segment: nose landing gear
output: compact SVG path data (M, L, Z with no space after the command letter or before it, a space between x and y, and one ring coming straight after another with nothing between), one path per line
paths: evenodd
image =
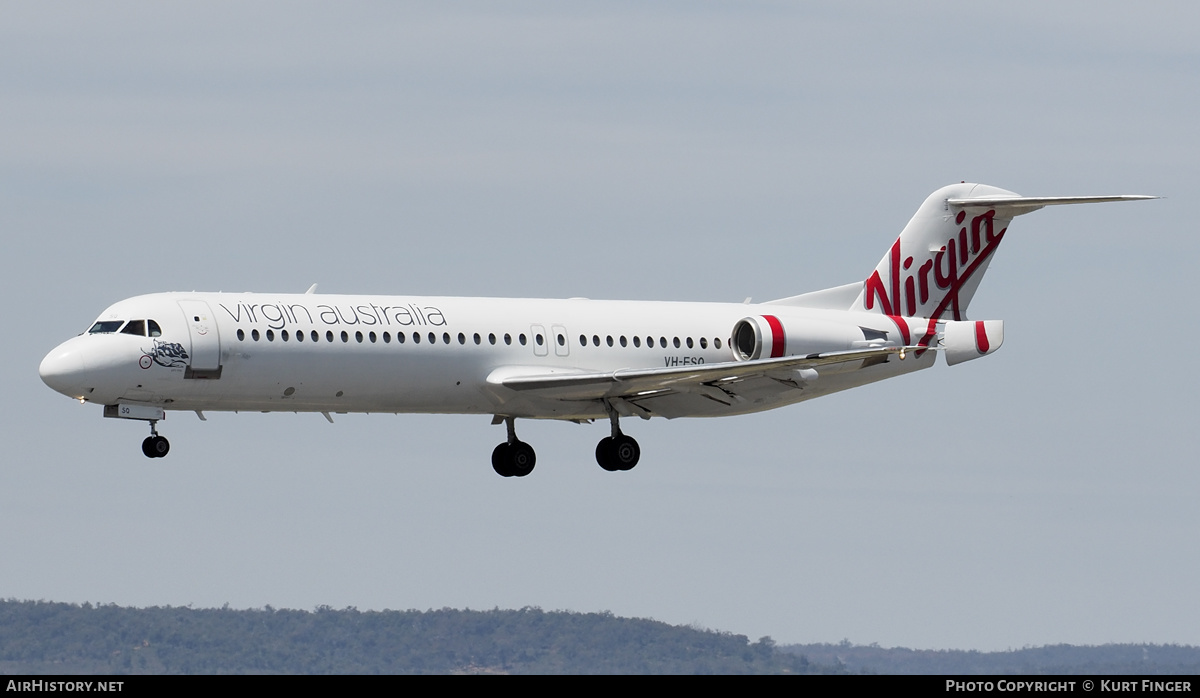
M144 421L149 423L151 435L142 442L142 453L149 458L161 458L167 455L170 449L170 445L167 439L159 435L156 428L157 422L167 416L162 407L144 405L122 404L104 405L103 417L108 418L117 418Z
M145 456L149 458L161 458L166 456L170 448L169 442L165 437L158 435L156 428L156 420L149 420L151 432L151 436L147 437L142 443L142 451Z

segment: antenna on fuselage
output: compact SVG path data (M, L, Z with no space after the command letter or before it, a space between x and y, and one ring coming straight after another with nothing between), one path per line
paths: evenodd
M305 295L307 295L314 294L318 284L317 283L313 283L308 289L305 293Z

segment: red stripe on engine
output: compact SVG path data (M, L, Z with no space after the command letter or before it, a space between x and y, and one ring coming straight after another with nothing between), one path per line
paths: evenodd
M765 315L764 318L770 326L772 335L772 345L770 359L784 356L785 342L785 337L781 322L775 316Z
M989 350L990 345L985 330L985 326L983 321L975 321L975 329L977 348L981 354L986 354Z

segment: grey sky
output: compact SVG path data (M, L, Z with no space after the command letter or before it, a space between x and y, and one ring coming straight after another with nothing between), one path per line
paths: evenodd
M791 642L830 641L989 649L1048 643L1200 642L1196 385L1197 244L1190 209L1198 189L1199 10L1191 3L1006 3L1003 8L950 4L610 3L104 4L0 3L0 279L7 304L0 358L9 391L0 408L6 457L0 494L0 596L147 605L401 608L526 606L647 616ZM181 290L348 292L736 301L786 296L865 278L927 194L954 180L979 181L1030 195L1152 193L1167 200L1044 210L1016 220L971 307L972 318L1006 320L1006 343L998 354L762 415L628 424L644 451L634 472L605 474L591 457L605 426L519 422L521 437L538 448L538 470L523 481L497 478L487 459L504 432L481 417L345 415L332 426L313 414L174 414L161 426L174 448L162 462L139 454L145 425L108 420L42 386L36 366L48 349L86 327L107 304L140 293Z

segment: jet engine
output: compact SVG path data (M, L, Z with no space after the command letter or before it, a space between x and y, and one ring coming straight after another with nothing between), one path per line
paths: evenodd
M743 361L785 356L786 344L786 337L782 323L777 317L770 315L745 317L736 323L732 331L733 351L735 359Z
M1003 321L947 321L939 324L939 341L948 365L953 365L987 355L999 349L1004 340Z
M740 361L748 361L796 355L806 355L827 352L835 352L895 345L895 340L889 340L889 331L861 326L855 323L837 322L819 318L791 318L787 326L775 315L746 316L734 325L731 336L734 359Z

